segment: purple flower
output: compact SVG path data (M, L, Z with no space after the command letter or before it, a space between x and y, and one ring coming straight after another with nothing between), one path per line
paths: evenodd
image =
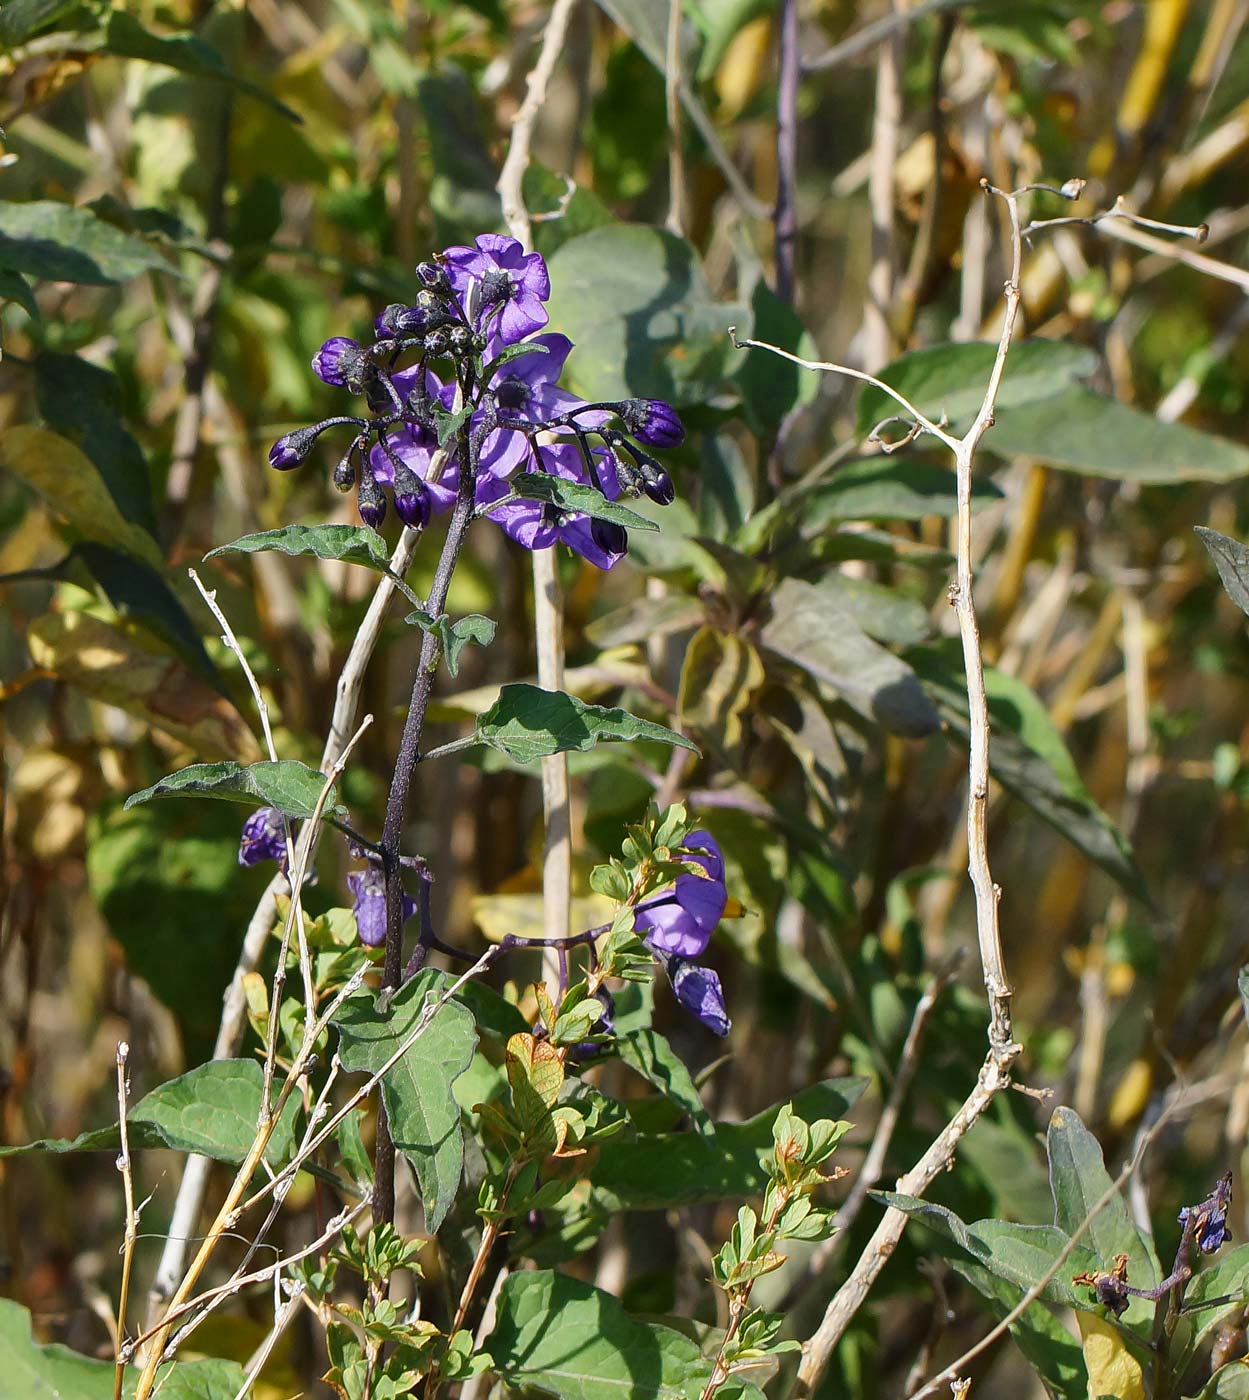
M282 813L273 807L263 807L252 813L246 820L243 826L238 857L239 865L252 866L266 860L276 860L285 869L287 851L286 846L286 827Z
M366 354L357 342L347 337L333 337L322 344L311 361L314 372L325 383L337 386L353 386L359 384L367 363Z
M709 1029L718 1036L727 1036L731 1028L731 1021L728 1015L719 977L714 970L679 958L671 958L666 965L676 999L685 1009L693 1013Z
M361 941L369 947L381 946L385 942L386 922L385 876L379 867L371 865L363 869L349 872L347 882L354 898L353 909ZM417 912L417 901L404 892L402 896L402 919L404 923Z
M512 358L493 376L492 385L501 415L535 424L543 424L583 405L585 401L558 386L558 382L572 347L571 341L563 334L551 333L533 338L532 345L546 347L546 354L538 350ZM578 418L584 426L598 426L611 416L601 411L592 411ZM495 337L487 347L486 359L494 358L504 347L506 342Z
M689 958L700 957L706 949L713 931L724 913L727 897L721 848L709 832L700 829L688 833L682 848L692 861L706 871L706 878L689 873L678 876L672 889L650 896L639 903L635 913L635 929L653 951Z
M525 254L519 241L508 236L485 234L475 239L475 247L457 246L447 249L442 256L453 288L463 298L473 280L480 283L478 327L484 326L497 311L496 332L505 344L516 343L547 324L548 316L542 304L550 295L549 277L544 259L537 253Z
M641 442L647 445L663 448L675 448L684 441L685 431L680 419L673 407L664 401L655 399L630 399L622 402L619 406L621 417L631 433Z
M513 540L530 550L545 549L561 542L602 570L609 570L623 557L627 536L595 528L603 524L583 514L564 511L555 506L534 500L520 499L511 501L490 512L489 518L494 519ZM558 443L541 448L543 462L550 475L581 484L588 484L588 475L579 449L571 443ZM503 499L512 490L510 480L484 471L477 484L476 500L479 507Z
M1212 1195L1197 1206L1182 1208L1178 1218L1180 1225L1188 1230L1191 1222L1192 1236L1200 1251L1204 1253L1214 1253L1232 1236L1226 1222L1226 1216L1231 1203L1231 1173L1227 1173L1219 1180Z

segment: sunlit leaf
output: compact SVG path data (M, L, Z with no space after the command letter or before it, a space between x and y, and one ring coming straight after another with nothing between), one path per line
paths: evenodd
M311 819L328 781L325 775L296 760L265 760L245 767L235 762L196 764L168 775L149 787L130 796L125 803L127 809L157 798L187 795L207 797L254 806L270 806L295 819ZM332 785L323 810L330 814L338 811L335 790Z
M499 751L518 762L527 763L552 753L590 749L599 741L650 739L698 752L691 740L661 725L639 718L620 708L589 705L564 692L547 690L521 683L503 686L497 701L478 718L475 740Z

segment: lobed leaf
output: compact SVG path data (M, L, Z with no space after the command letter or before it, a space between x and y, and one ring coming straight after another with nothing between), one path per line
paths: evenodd
M552 504L562 509L618 524L630 529L658 531L659 525L636 512L609 500L595 488L541 472L530 471L517 474L510 482L512 490L518 497Z
M679 733L618 708L590 705L562 691L549 691L522 682L502 686L498 700L478 718L474 739L523 764L557 752L588 750L600 741L650 739L698 752L694 743Z

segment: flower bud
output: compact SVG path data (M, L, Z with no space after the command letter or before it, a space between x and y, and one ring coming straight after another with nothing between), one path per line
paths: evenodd
M271 466L279 470L290 470L300 465L309 455L319 434L323 429L322 425L314 425L295 430L278 439L269 450L268 459Z
M648 445L663 448L675 448L685 440L685 430L675 410L665 401L654 399L630 399L621 402L618 406L619 415L630 431L639 441Z
M356 341L345 337L334 337L324 342L310 361L315 374L324 382L331 385L358 388L366 374L369 363L365 352Z
M675 498L675 487L668 473L658 466L645 460L640 466L643 490L650 499L660 505L670 505Z
M424 261L416 266L417 277L429 288L445 292L450 289L450 281L445 269L435 262L431 261Z
M362 520L374 530L379 529L385 518L387 507L384 492L371 473L366 468L361 477L357 493L358 510Z
M356 475L352 458L355 451L355 444L352 448L346 453L336 466L333 476L333 484L337 490L344 493L350 490L355 485Z
M628 531L618 523L594 518L590 523L591 537L598 548L608 554L619 555L626 553L628 548Z
M252 813L244 823L238 856L239 865L252 866L266 860L276 860L284 865L286 856L286 827L281 812L271 807L263 807Z
M449 337L447 332L443 330L436 330L427 335L425 339L425 347L428 353L435 355L443 354L448 349Z
M396 512L403 523L412 529L423 529L428 522L431 506L429 493L421 479L409 468L401 464L395 467L394 474L393 495Z

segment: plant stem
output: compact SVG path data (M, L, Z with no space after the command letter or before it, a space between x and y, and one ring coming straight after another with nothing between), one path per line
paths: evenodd
M412 779L417 765L421 760L420 747L427 708L437 668L438 637L427 631L423 636L407 714L388 798L380 850L384 874L387 924L382 988L384 993L396 989L401 982L403 933L401 843ZM467 424L459 433L459 488L454 510L425 607L435 618L444 612L450 583L474 512L474 475ZM394 1223L394 1148L383 1105L379 1104L375 1165L374 1219Z

